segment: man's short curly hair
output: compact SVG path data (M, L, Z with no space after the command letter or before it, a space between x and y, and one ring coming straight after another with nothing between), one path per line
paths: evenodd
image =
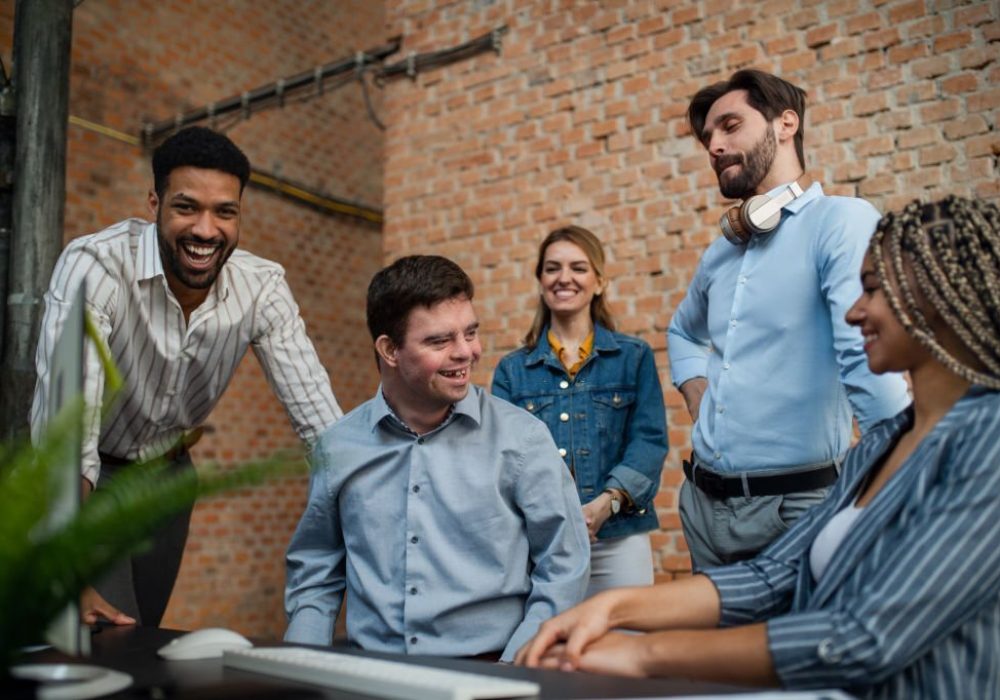
M183 129L170 136L154 150L152 161L154 188L158 197L162 197L166 189L171 172L177 168L187 166L220 171L239 178L241 194L250 176L250 163L245 154L226 136L209 128L193 126Z

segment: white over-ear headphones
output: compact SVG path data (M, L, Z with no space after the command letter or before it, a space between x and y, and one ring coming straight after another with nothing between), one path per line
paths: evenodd
M771 197L764 195L757 195L749 198L740 205L732 207L720 218L720 226L726 239L735 245L746 245L754 235L760 235L773 231L780 221L781 210L795 199L803 195L803 191L797 182L792 182L779 193Z

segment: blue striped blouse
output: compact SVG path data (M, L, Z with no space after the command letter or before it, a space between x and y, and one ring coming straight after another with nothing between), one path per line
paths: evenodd
M1000 698L1000 392L973 386L944 416L865 509L832 558L822 579L814 581L807 562L810 545L827 521L854 499L867 474L913 420L911 408L873 428L848 454L842 476L827 499L792 526L788 532L752 561L705 571L720 592L723 626L767 621L769 646L778 676L788 688L840 687L863 698Z

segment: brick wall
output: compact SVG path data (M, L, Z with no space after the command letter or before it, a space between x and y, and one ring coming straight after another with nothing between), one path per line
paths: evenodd
M530 321L536 286L530 272L537 243L553 226L574 222L596 230L609 249L612 305L625 331L644 337L654 348L664 384L672 447L657 503L663 529L652 536L661 579L686 570L687 560L676 513L679 456L687 449L689 421L667 375L664 331L724 207L704 154L689 137L682 115L694 90L747 65L775 71L810 90L806 143L810 171L832 193L865 195L883 211L917 195L937 196L947 191L997 198L1000 18L994 4L896 0L636 2L473 0L445 3L428 0L271 2L222 2L159 3L148 0L87 0L75 10L71 114L133 134L140 125L377 45L393 34L405 35L405 52L443 49L506 24L502 56L482 55L374 90L375 109L387 126L382 173L383 136L368 121L356 86L254 116L228 131L259 167L331 194L387 208L384 238L372 226L325 215L256 189L246 191L242 246L281 262L345 410L370 395L376 381L363 322L363 290L378 263L408 252L437 252L456 258L476 280L486 353L475 379L487 385L496 360L515 346ZM190 628L219 624L264 637L282 633L283 548L303 506L303 480L292 480L199 505L182 572L165 624ZM135 147L70 126L66 236L82 235L130 215L143 215L149 158ZM247 359L212 419L216 432L197 447L197 459L235 463L296 442L254 359ZM0 3L0 53L9 69L14 2Z
M361 0L271 0L263 3L211 0L175 3L140 0L89 0L74 11L70 115L135 135L146 120L157 121L385 43L382 5ZM378 269L381 252L380 227L343 216L332 216L262 190L246 189L240 246L285 265L288 279L343 409L350 409L372 394L377 380L364 321L364 294L369 277ZM305 503L305 479L289 479L266 487L202 503L197 507L179 580L163 625L181 628L224 626L252 635L279 637L283 632L284 549ZM289 97L284 108L259 112L246 122L220 118L218 123L246 152L254 166L319 191L380 208L382 195L382 134L367 117L359 88L352 84L307 101ZM145 201L151 183L148 154L136 147L71 124L68 135L66 239L93 232L128 216L148 216ZM279 404L274 398L255 359L248 356L209 423L216 429L195 449L195 461L217 460L230 465L299 444ZM0 54L10 68L14 2L0 3ZM377 89L373 94L376 110L382 106Z
M553 227L573 222L595 230L609 250L612 306L625 332L641 336L653 346L665 388L671 448L657 504L663 530L652 535L659 579L686 571L688 562L676 512L680 456L688 450L690 422L678 393L670 387L664 333L705 246L718 235L715 225L724 206L703 150L691 139L683 117L689 98L699 88L748 66L773 71L809 90L805 143L809 171L830 193L866 196L883 212L915 197L937 197L948 192L999 199L997 118L1000 106L1000 11L994 2L959 3L940 0L739 1L470 1L390 0L385 4L389 33L405 36L404 51L425 52L449 47L506 24L502 55L483 55L389 84L386 91L385 258L412 252L434 252L454 257L474 278L486 352L476 381L487 384L498 357L515 347L530 323L536 293L531 271L538 241Z

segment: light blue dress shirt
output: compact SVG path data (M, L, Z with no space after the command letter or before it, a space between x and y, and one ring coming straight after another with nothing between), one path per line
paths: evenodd
M676 387L697 376L707 377L708 385L692 435L692 444L699 458L716 471L727 473L751 472L831 462L844 454L852 439L851 408L863 431L901 411L909 402L905 381L898 374L873 375L868 368L861 332L845 323L845 314L861 293L860 267L879 214L869 203L857 198L825 196L816 182L783 210L781 223L773 233L754 237L748 246L735 246L721 236L708 247L667 332L672 380Z
M442 426L420 437L408 430L390 410L380 388L376 396L347 415L324 434L314 451L314 468L307 507L288 548L285 602L289 620L286 641L329 645L346 589L349 600L346 623L349 640L367 650L464 657L503 649L502 660L509 661L543 621L581 601L589 576L589 540L575 486L544 423L522 410L473 386Z

